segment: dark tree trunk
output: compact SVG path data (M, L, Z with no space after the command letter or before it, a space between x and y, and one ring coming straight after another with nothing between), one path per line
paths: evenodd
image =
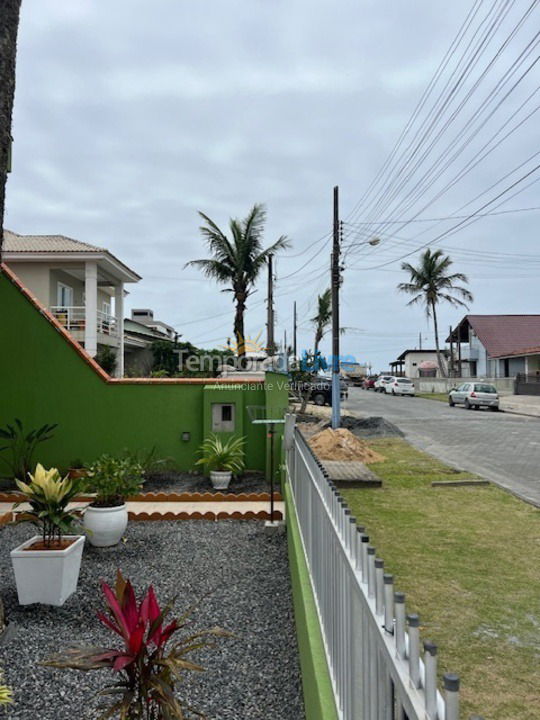
M431 304L434 327L435 342L437 358L441 377L446 377L446 372L443 365L442 358L439 345L438 324L435 303L432 302Z
M2 258L4 223L5 194L10 146L11 126L15 84L15 70L17 37L21 0L1 0L0 9L0 263Z
M245 303L247 298L247 295L245 291L241 290L235 292L236 309L235 313L234 330L237 348L237 354L242 364L245 356L245 345L244 322Z

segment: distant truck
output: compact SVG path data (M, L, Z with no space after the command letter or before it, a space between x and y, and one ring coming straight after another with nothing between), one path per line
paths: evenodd
M344 378L348 379L356 386L360 386L368 373L367 365L356 362L348 361L342 361L340 364L340 373Z

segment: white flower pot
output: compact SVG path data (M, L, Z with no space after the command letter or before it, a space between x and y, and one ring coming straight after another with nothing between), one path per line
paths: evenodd
M84 513L83 525L88 534L88 539L91 545L98 547L107 547L116 545L121 539L126 529L128 522L128 512L125 502L123 505L114 507L98 507L88 506Z
M232 471L210 471L210 478L214 489L227 489L231 480L232 476Z
M85 536L64 536L64 539L76 539L70 546L62 550L25 550L25 548L42 539L38 534L10 552L14 570L19 602L22 605L37 603L56 606L62 606L71 595L76 591L78 581Z

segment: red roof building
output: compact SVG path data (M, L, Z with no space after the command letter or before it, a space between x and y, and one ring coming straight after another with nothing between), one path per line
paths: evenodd
M454 356L458 364L461 357L461 375L475 377L514 377L519 373L533 375L540 374L540 315L466 315L456 327L447 339L455 348Z

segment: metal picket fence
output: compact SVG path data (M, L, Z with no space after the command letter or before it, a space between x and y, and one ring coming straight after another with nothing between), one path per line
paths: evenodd
M459 720L459 676L452 674L444 674L444 689L442 693L437 689L437 646L428 640L420 647L418 614L406 614L405 595L395 591L392 575L385 573L383 560L377 557L364 528L359 525L333 483L328 478L300 432L295 429L286 445L286 463L294 504L317 606L339 717L343 720Z

